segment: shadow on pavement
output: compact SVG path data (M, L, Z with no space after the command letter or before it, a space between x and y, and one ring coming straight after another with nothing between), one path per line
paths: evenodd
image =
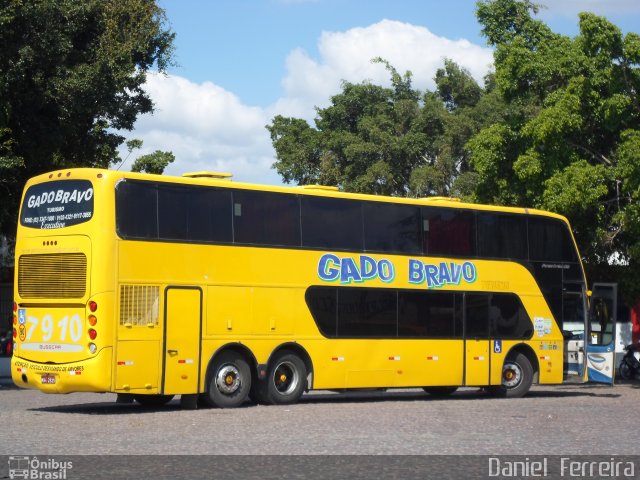
M605 386L597 387L590 385L559 385L542 389L538 387L530 392L522 399L499 399L478 388L463 388L446 397L432 396L420 390L385 391L372 389L354 390L347 392L333 392L323 391L304 394L299 404L361 403L411 401L443 402L480 400L497 401L525 401L529 399L594 397L595 398L617 398L622 395L615 392L615 388ZM179 399L175 399L166 405L150 407L134 403L120 404L113 401L98 402L29 408L29 411L52 413L59 413L97 415L119 415L153 413L169 413L181 410ZM235 409L221 409L202 407L198 410L206 410L214 414L231 414ZM245 408L258 407L254 404L248 402L238 408ZM634 383L631 388L639 388Z

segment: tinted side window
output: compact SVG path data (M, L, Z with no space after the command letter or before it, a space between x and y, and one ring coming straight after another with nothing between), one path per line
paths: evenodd
M327 287L310 287L306 292L305 297L306 303L321 333L327 337L335 337L337 333L337 288Z
M502 339L527 339L531 337L533 333L533 325L520 300L517 295L511 294L493 294L490 296L489 313L489 318L491 326L491 337Z
M231 218L231 191L165 184L156 184L149 182L134 182L128 181L118 184L116 195L116 217L118 233L124 238L132 238L160 240L181 240L199 242L219 242L230 243L232 239Z
M439 208L423 208L422 212L423 218L424 240L424 253L428 255L455 256L475 256L475 225L473 213L469 211Z
M188 231L188 238L193 241L206 241L226 243L231 243L233 239L232 228L232 196L230 190L203 189L199 189L191 194L185 208L185 212L187 217Z
M179 187L167 185L158 185L158 194L159 238L169 240L177 240L230 243L232 240L231 191L209 189L196 187Z
M429 291L425 292L405 291L399 293L399 303L398 336L403 337L448 338L462 338L462 295L446 292Z
M397 337L397 294L395 290L354 288L338 289L338 337Z
M527 251L527 230L526 217L522 216L490 213L478 213L477 217L478 239L478 253L479 257L499 258L520 259L525 260L528 258Z
M188 215L183 209L190 195L184 188L164 185L158 186L158 222L159 238L164 239L175 239L186 240L188 237Z
M565 223L555 219L531 216L529 218L529 239L530 259L533 261L577 262L577 258L573 242L567 227Z
M141 239L158 239L157 191L157 184L142 182L130 182L126 181L118 184L116 191L116 218L117 232L122 238Z
M372 251L407 253L421 253L420 211L419 207L369 202L365 202L363 206L365 241L365 250Z
M234 190L233 195L234 239L235 243L293 246L300 246L300 222L298 196L292 195L254 191Z
M475 339L489 339L489 295L484 293L470 293L465 295L465 334L466 338Z
M306 247L345 250L363 250L363 238L362 209L361 202L321 197L303 196L301 200L302 238L302 244Z
M553 316L559 324L562 322L562 317L563 301L562 297L563 287L563 273L562 269L556 268L547 268L548 266L543 263L532 263L534 276L549 307Z

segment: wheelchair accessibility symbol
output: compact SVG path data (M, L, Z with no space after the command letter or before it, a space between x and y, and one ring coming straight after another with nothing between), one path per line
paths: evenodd
M494 349L493 347L494 353L498 353L498 354L502 352L502 340L494 340Z

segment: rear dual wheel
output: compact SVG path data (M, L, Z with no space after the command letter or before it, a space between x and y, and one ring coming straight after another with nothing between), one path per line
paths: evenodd
M283 351L276 354L269 364L268 371L266 379L254 384L250 395L251 399L257 403L275 404L279 405L292 404L297 402L307 388L307 369L304 362L299 356L292 352L288 351Z

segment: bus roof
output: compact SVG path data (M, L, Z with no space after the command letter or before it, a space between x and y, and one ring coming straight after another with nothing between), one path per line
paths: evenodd
M404 197L398 197L360 193L342 192L336 186L314 185L291 186L258 184L232 181L229 174L198 172L181 176L163 175L91 168L75 168L48 172L34 177L27 182L27 186L34 183L75 178L84 178L88 179L99 178L111 179L114 184L124 179L130 179L190 185L215 186L222 188L234 188L292 194L329 197L369 201L454 208L511 213L540 215L558 218L568 223L566 217L552 212L524 207L514 207L464 202L457 198L438 196L420 198Z

